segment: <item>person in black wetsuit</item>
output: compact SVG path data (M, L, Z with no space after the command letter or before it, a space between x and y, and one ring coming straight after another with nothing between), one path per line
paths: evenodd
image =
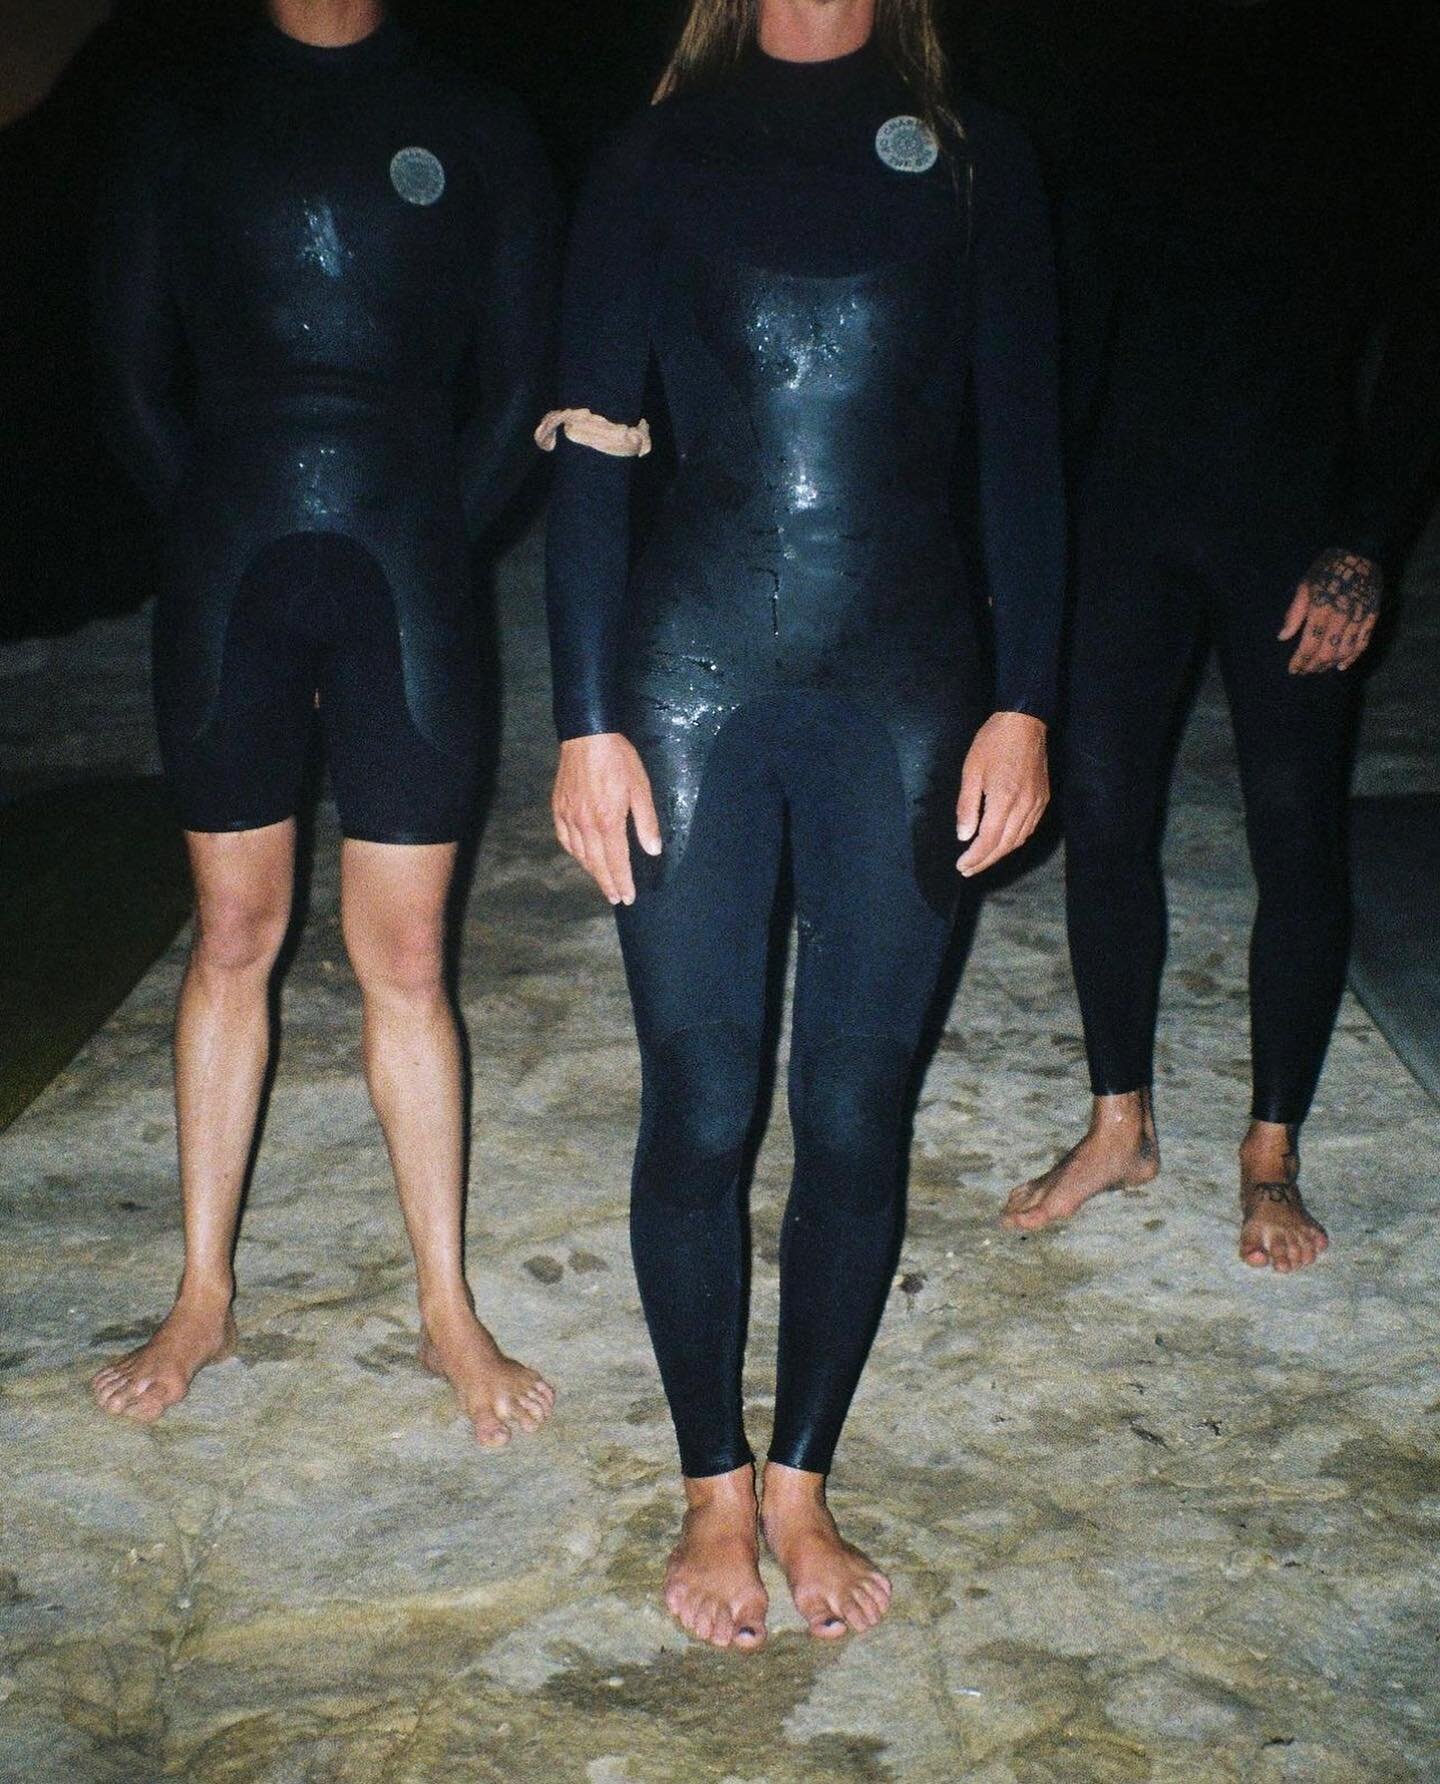
M1075 438L1076 615L1069 664L1063 788L1070 940L1095 1100L1089 1135L1054 1168L1010 1196L1006 1224L1029 1229L1069 1215L1097 1191L1152 1180L1160 1166L1150 1087L1166 919L1159 850L1176 734L1202 640L1214 642L1231 707L1259 902L1251 946L1252 1120L1241 1151L1241 1257L1284 1272L1312 1263L1328 1242L1299 1195L1297 1133L1310 1107L1344 981L1349 924L1343 819L1359 662L1375 627L1385 567L1406 543L1440 416L1434 289L1408 273L1421 232L1404 210L1405 158L1387 132L1398 94L1371 81L1385 67L1383 26L1365 10L1348 40L1339 13L1270 0L1246 9L1203 0L1148 0L1130 8L1129 41L1104 69L1071 65L1064 86L1085 100L1061 159L1065 297ZM1364 423L1357 416L1363 356L1383 326L1385 343ZM1073 18L1077 59L1097 24Z
M94 286L99 358L111 435L163 517L169 567L155 622L155 694L163 764L188 841L197 892L195 939L180 999L176 1078L187 1261L177 1305L149 1344L98 1374L94 1391L105 1410L150 1421L185 1394L196 1370L234 1346L232 1248L269 1051L268 986L291 911L297 798L317 704L342 830L342 927L363 994L366 1073L392 1158L419 1274L423 1361L452 1382L484 1445L544 1422L553 1394L536 1373L504 1356L476 1317L461 1263L462 1109L458 1034L443 980L443 926L456 853L476 787L481 702L468 547L518 485L529 458L529 429L547 382L555 209L543 155L516 102L467 78L385 17L377 0L276 0L226 68L168 80L139 103L102 201Z
M661 101L622 130L594 169L574 231L563 321L561 434L548 542L556 715L562 746L554 803L559 836L615 904L643 1059L643 1108L631 1203L634 1264L678 1439L689 1512L667 1576L666 1603L691 1632L719 1646L762 1644L767 1604L757 1569L757 1491L741 1406L748 1278L741 1173L760 1094L769 934L787 840L800 936L788 1088L797 1162L783 1227L778 1387L763 1499L763 1532L813 1633L825 1639L872 1626L890 1600L886 1577L840 1538L825 1506L824 1481L887 1295L900 1236L907 1090L962 883L1023 842L1046 804L1045 738L1056 682L1064 562L1053 282L1046 206L1025 139L1000 113L967 105L957 125L943 108L928 7L765 0L752 13L699 0ZM650 362L657 365L679 464L633 575L627 505ZM956 450L968 385L976 411L981 542L993 605L994 685L980 646L981 602L961 577Z

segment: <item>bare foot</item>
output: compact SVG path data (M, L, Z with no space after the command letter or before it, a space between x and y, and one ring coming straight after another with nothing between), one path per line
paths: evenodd
M1286 1274L1313 1264L1330 1244L1324 1228L1306 1211L1298 1183L1300 1166L1297 1128L1268 1123L1254 1123L1241 1149L1241 1199L1242 1221L1239 1248L1242 1261L1254 1268L1272 1267L1277 1273Z
M183 1288L170 1312L147 1343L99 1371L90 1384L97 1404L107 1413L151 1424L186 1396L194 1376L205 1366L223 1361L234 1354L238 1335L231 1308L232 1290L187 1293Z
M664 1593L665 1606L688 1633L716 1647L755 1652L765 1644L768 1597L758 1571L757 1501L753 1466L747 1466L719 1476L683 1480L688 1505L680 1537L667 1565Z
M479 1320L468 1297L462 1302L423 1314L419 1360L426 1369L450 1382L474 1428L475 1439L484 1447L502 1448L511 1441L514 1426L527 1433L537 1431L549 1418L555 1403L555 1391L537 1372L505 1355Z
M795 1605L817 1639L834 1640L875 1627L887 1613L893 1595L890 1581L861 1551L842 1540L825 1500L824 1476L770 1463L765 1470L762 1525L768 1547L786 1575Z
M1159 1172L1160 1160L1149 1090L1095 1098L1090 1128L1085 1137L1047 1172L1011 1191L1000 1221L1010 1229L1035 1230L1072 1217L1083 1204L1098 1194L1152 1182Z

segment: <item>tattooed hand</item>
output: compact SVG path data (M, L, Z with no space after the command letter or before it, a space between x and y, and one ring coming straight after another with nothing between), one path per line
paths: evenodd
M1375 628L1383 592L1383 576L1379 566L1364 556L1338 548L1324 551L1311 566L1290 604L1279 639L1286 642L1299 635L1299 643L1288 665L1291 674L1310 674L1351 667L1365 651Z

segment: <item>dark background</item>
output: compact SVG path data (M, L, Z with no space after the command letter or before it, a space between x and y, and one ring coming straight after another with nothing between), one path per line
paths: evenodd
M207 55L253 12L242 0L121 0L40 105L0 133L0 638L63 633L90 616L129 610L150 595L154 578L152 532L122 471L108 459L91 429L84 304L84 241L94 179L121 96L153 63ZM393 10L461 60L519 93L537 115L565 190L571 191L590 146L606 125L645 101L684 9L683 0L396 0ZM944 29L962 81L1019 111L1038 141L1053 183L1062 183L1079 131L1095 129L1084 98L1145 50L1174 9L1221 0L968 0L942 9ZM1373 134L1356 150L1434 167L1429 148L1440 64L1440 7L1427 0L1313 0L1314 42L1374 90Z

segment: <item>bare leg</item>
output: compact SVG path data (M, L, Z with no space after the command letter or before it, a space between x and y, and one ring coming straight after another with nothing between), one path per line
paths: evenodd
M767 1545L786 1575L794 1602L815 1637L829 1641L873 1628L887 1613L893 1592L890 1581L865 1554L842 1539L826 1502L824 1475L788 1468L772 1461L765 1465L762 1524Z
M1329 1246L1328 1234L1306 1209L1299 1188L1300 1164L1297 1127L1253 1121L1240 1150L1242 1227L1240 1238L1241 1260L1255 1268L1271 1267L1278 1273L1289 1273L1312 1264Z
M1090 1127L1085 1137L1046 1173L1012 1191L1001 1218L1006 1227L1023 1230L1038 1229L1069 1218L1098 1193L1149 1183L1159 1174L1160 1162L1150 1091L1146 1089L1125 1094L1095 1098Z
M555 1393L537 1373L504 1355L477 1316L463 1271L462 1230L463 1149L461 1063L456 1020L442 979L445 913L456 853L455 845L392 845L346 840L342 855L342 916L346 945L364 995L364 1071L385 1134L416 1266L422 1327L421 1362L451 1382L481 1444L495 1448L510 1442L513 1427L533 1432L550 1416Z
M758 1512L754 1468L749 1464L732 1472L714 1477L684 1479L687 1508L681 1534L667 1566L664 1595L666 1608L689 1633L714 1646L752 1652L765 1645L768 1598L758 1571Z
M104 1410L151 1422L183 1397L199 1368L230 1355L235 1345L233 1257L239 1209L269 1054L269 983L289 919L294 875L294 824L290 821L256 830L222 834L186 833L196 892L195 934L179 1000L175 1045L176 1093L185 1242L185 1268L175 1306L149 1343L99 1372L91 1386Z

